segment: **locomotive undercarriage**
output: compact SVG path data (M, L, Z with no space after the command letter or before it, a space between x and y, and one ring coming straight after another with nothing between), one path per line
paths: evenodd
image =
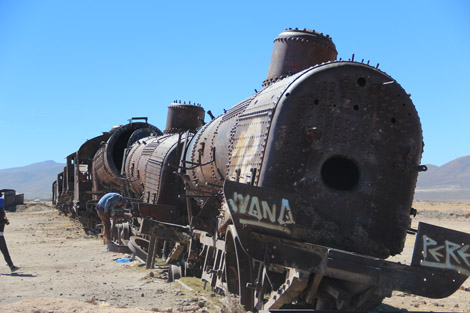
M381 303L384 297L391 296L392 290L399 290L433 298L442 298L452 293L468 277L457 272L421 267L419 261L410 266L316 245L276 238L268 235L257 233L251 233L252 242L244 247L234 225L230 223L224 234L217 233L211 234L195 230L190 227L155 221L154 219L142 219L140 237L134 236L127 238L131 228L128 223L114 225L113 238L120 244L127 242L134 252L149 268L153 268L156 258L165 261L169 268L170 279L176 279L181 276L193 276L200 277L206 286L220 293L228 293L238 296L240 303L248 310L279 309L295 309L314 308L318 310L371 310ZM262 251L263 259L254 259L244 250L254 246L259 245L258 251ZM434 237L433 233L416 235L421 239L425 236ZM418 254L423 254L419 247Z
M382 302L383 298L391 296L392 290L399 290L433 298L442 298L451 294L467 279L468 270L461 266L458 271L443 270L446 260L443 259L442 268L421 266L429 259L429 247L425 247L427 238L440 238L438 242L458 237L462 241L468 242L470 239L468 235L433 226L419 226L423 229L418 232L413 263L409 266L359 254L269 235L240 224L237 214L231 210L235 220L231 220L224 232L215 231L211 233L194 229L194 227L157 221L153 218L135 219L134 223L114 224L113 237L118 244L128 243L136 255L146 263L148 268L153 268L156 258L165 261L169 268L169 275L172 280L184 275L200 277L206 286L220 293L229 293L237 296L246 310L281 309L295 309L314 308L318 310L367 310L372 309ZM248 230L250 241L246 241L247 236L238 236L237 227ZM226 193L238 183L227 183ZM131 231L134 224L134 234L140 235L127 238Z

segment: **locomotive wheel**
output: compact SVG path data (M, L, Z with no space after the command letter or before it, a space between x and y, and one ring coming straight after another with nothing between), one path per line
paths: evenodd
M239 296L240 304L248 311L252 311L254 304L254 291L246 287L248 283L252 283L252 260L245 252L242 247L234 226L230 225L227 229L226 233L225 254L225 275L228 292Z
M124 223L116 225L118 230L118 240L123 244L127 244L129 240L130 236L130 230L129 223Z
M182 277L182 270L180 266L176 265L170 265L168 271L168 282L173 282L178 279Z
M110 234L110 238L111 242L117 242L118 240L118 231L116 226L112 220L111 219ZM104 230L103 231L104 233Z
M149 241L140 237L135 236L131 236L128 243L128 247L129 247L133 254L143 261L145 263L147 259L149 245Z
M111 232L110 230L111 236L111 241L120 245L127 245L129 240L130 234L130 230L129 223L122 223L116 224L115 225L113 221L111 221Z

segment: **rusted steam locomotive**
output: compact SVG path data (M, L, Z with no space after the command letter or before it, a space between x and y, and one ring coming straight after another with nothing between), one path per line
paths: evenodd
M115 242L127 244L152 267L156 253L173 264L170 275L177 275L180 269L187 275L199 276L212 287L238 295L241 303L248 310L288 308L345 309L372 309L395 289L436 299L451 295L465 280L470 273L469 235L426 224L420 224L412 266L383 260L402 251L410 219L411 208L418 172L426 168L420 165L423 144L420 120L410 97L394 79L377 68L354 60L336 61L337 51L330 37L310 30L288 29L276 37L268 75L262 89L216 118L204 124L205 110L200 106L175 102L169 106L166 129L162 132L145 121L134 119L84 143L77 152L68 156L66 166L53 186L54 201L59 209L73 213L91 228L97 222L94 207L100 196L109 191L120 192L132 201L132 209L112 222Z

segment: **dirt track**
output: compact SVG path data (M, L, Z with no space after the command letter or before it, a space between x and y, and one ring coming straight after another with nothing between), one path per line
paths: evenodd
M11 224L5 228L5 236L13 261L23 268L17 273L11 274L8 267L2 264L0 268L0 312L125 312L140 312L135 308L141 308L153 312L219 312L225 305L232 308L224 310L234 312L233 303L227 302L220 297L211 297L210 292L198 290L198 285L193 286L197 291L191 291L176 283L167 283L165 271L147 270L136 261L128 263L117 263L115 259L127 257L126 255L107 253L100 239L87 235L80 226L51 207L43 204L31 204L25 209L8 213ZM394 297L386 299L380 309L384 310L405 309L412 311L449 311L470 312L470 281L467 280L459 291L449 298L437 300L418 297L398 292L394 293ZM420 212L413 223L415 228L418 220L464 231L470 233L470 203L460 204L430 203L419 202L414 205ZM403 255L396 256L395 260L409 264L414 239L410 237ZM195 282L184 280L187 284Z
M14 263L22 268L16 273L11 274L7 265L0 265L0 312L72 312L71 308L82 310L73 312L97 312L101 307L104 312L135 312L135 310L118 310L112 307L129 308L141 308L155 312L170 312L219 311L210 303L195 292L187 290L177 283L167 283L165 270L147 270L137 261L126 263L118 263L115 259L129 257L128 255L105 252L105 247L100 239L86 234L79 225L68 217L60 215L57 210L43 204L31 204L25 209L9 213L10 225L5 228L5 237ZM67 299L78 300L69 303Z

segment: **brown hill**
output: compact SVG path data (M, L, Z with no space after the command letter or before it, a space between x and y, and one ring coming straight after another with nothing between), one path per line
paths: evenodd
M415 200L444 201L470 201L470 156L465 156L447 163L441 166L428 165L428 171L419 174L415 196Z
M27 166L5 169L0 169L0 189L4 188L15 189L19 193L24 193L25 197L25 200L33 200L37 198L43 200L47 200L51 199L52 191L52 184L57 178L57 174L63 171L65 164L52 161L45 161L32 164Z

